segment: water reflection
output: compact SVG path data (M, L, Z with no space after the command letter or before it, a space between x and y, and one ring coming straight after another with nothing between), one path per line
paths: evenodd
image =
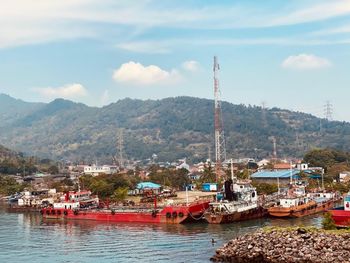
M300 219L286 220L268 218L235 223L227 225L193 224L182 225L123 223L113 223L77 220L43 220L40 214L26 213L21 214L9 213L0 209L0 262L18 262L22 261L37 262L139 262L196 262L201 261L208 262L210 257L215 253L215 249L235 237L258 229L265 226L320 225L322 218L318 216L313 216ZM213 238L215 242L211 243ZM21 245L17 246L19 241Z

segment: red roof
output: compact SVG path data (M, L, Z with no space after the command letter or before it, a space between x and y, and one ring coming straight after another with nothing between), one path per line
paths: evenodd
M292 166L288 163L277 163L279 164L274 164L274 167L272 168L279 170L283 170L292 168L290 167Z

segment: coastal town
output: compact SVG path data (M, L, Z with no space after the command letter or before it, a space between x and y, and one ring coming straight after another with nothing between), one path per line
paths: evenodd
M234 1L77 0L55 1L0 1L0 263L47 262L107 263L122 262L169 263L225 262L242 263L350 263L350 117L349 113L350 23L350 0Z

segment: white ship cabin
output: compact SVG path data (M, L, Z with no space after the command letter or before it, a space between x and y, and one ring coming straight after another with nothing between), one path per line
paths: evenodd
M232 184L232 189L234 193L239 193L239 199L243 200L241 201L251 202L255 202L258 200L258 196L255 188L248 182L237 182Z
M319 192L315 193L309 193L308 192L307 197L314 198L320 198L331 199L336 197L336 193L331 193L333 192L326 193Z
M243 192L250 191L254 189L250 183L244 182L236 182L232 184L233 192Z
M293 187L288 190L288 196L295 197L302 197L306 195L305 186L296 186L294 185Z
M79 201L83 200L90 199L91 195L91 191L81 191L79 192L69 192L69 200L72 201Z
M284 198L280 199L280 206L284 208L288 208L293 207L307 203L310 200L306 197L302 198Z
M53 205L54 209L76 209L80 208L80 203L78 202L61 202L57 203L54 203Z
M344 198L344 210L346 211L350 211L350 191Z

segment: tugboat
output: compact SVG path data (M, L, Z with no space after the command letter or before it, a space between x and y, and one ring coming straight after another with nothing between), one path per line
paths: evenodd
M342 206L328 211L331 215L333 220L334 220L336 226L339 227L349 227L350 225L350 191L349 191L344 198L344 205Z
M239 180L233 175L232 164L231 167L231 179L225 181L224 186L224 197L219 201L209 203L209 209L205 212L204 216L207 222L211 224L219 224L232 223L238 221L260 218L267 215L267 210L263 206L259 204L258 196L255 188L251 184L250 180Z
M72 192L66 193L64 201L58 203L54 203L52 207L43 208L41 211L44 219L86 220L114 222L127 222L150 223L162 223L177 224L200 220L202 217L204 212L209 206L209 201L200 201L187 204L175 205L171 205L160 208L157 207L157 201L155 197L153 208L147 207L136 206L105 208L98 208L98 198L90 197L90 191L83 193L79 192Z
M305 187L304 185L292 184L286 196L280 199L278 203L274 206L269 208L268 211L269 215L276 217L282 217L291 218L302 217L317 213L322 212L334 207L335 203L339 200L336 193L328 193L322 192L312 193L306 194Z

